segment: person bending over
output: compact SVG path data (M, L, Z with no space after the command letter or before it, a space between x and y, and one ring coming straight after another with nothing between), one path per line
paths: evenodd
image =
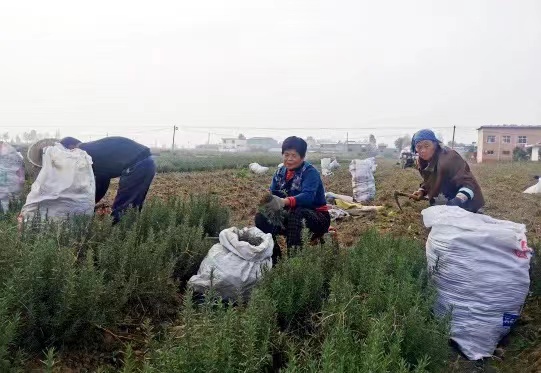
M93 160L93 168L96 184L96 194L95 198L96 204L104 197L109 187L111 178L120 178L118 190L112 208L112 214L114 223L118 222L125 210L130 207L141 209L148 191L156 172L156 167L149 148L130 139L122 137L108 137L95 141L84 143L72 137L66 137L60 141L63 146L69 149L79 148L87 152Z

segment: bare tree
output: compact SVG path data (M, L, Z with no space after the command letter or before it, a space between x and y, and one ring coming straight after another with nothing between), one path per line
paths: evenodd
M315 147L317 144L317 142L314 137L310 136L309 135L306 139L306 141L309 147Z
M35 131L34 129L30 131L29 136L29 140L30 142L34 142L38 140L38 136L36 130Z
M395 140L394 144L395 144L396 149L401 150L406 146L410 144L411 140L411 138L409 135L405 135L405 136L399 138Z

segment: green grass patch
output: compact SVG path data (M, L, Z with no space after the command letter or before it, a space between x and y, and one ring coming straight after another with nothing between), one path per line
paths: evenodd
M74 346L91 346L104 328L113 329L125 320L140 320L150 318L157 321L174 316L178 307L178 288L181 281L196 273L200 263L209 250L204 235L213 235L228 225L228 213L214 197L202 196L186 200L154 201L147 204L141 213L130 211L117 226L112 226L110 219L77 218L61 224L33 221L18 231L14 212L0 218L0 234L4 241L0 253L0 369L4 371L11 365L10 352L22 349L31 353L39 352L51 347Z
M368 232L357 245L339 254L329 245L307 248L297 255L284 260L268 273L255 290L247 305L233 306L207 300L205 304L196 307L187 300L180 316L181 323L166 341L158 344L141 371L148 372L186 371L197 372L209 372L269 371L280 369L289 372L438 372L446 363L448 352L448 322L434 318L431 312L434 293L427 276L423 250L415 242L396 240Z

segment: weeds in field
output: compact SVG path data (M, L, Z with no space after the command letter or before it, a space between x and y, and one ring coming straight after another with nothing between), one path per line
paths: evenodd
M448 323L432 317L431 310L434 293L428 281L422 250L413 242L392 240L372 233L364 236L358 245L339 255L329 246L306 249L297 255L281 262L269 272L255 290L248 304L235 307L224 305L208 296L205 305L193 306L190 295L185 296L185 305L180 317L181 323L163 344L158 343L142 371L147 372L186 371L198 372L217 371L226 372L271 370L280 368L288 372L345 372L349 371L396 372L416 372L439 371L447 357Z
M167 337L150 343L151 351L144 362L136 358L129 346L123 358L125 372L213 371L234 372L253 372L281 368L288 372L335 371L414 372L435 371L445 363L447 348L447 324L431 317L433 292L428 282L422 250L414 242L394 240L371 233L364 236L356 246L338 254L331 245L308 248L285 259L263 277L247 304L225 304L210 291L202 305L193 304L191 292L186 293L175 328ZM149 316L159 321L168 311L168 304L175 305L177 287L172 279L192 275L209 248L203 239L205 221L210 233L221 221L209 212L221 213L216 201L194 198L188 201L155 202L146 207L141 214L130 211L119 224L113 227L106 221L82 219L65 225L29 226L21 235L4 220L0 226L9 246L8 252L2 251L0 301L0 362L2 369L11 367L10 351L18 347L36 351L69 343L89 343L93 335L105 327L112 328L128 316ZM189 207L207 209L207 213L189 213ZM49 356L46 361L57 361Z
M44 372L47 373L53 373L55 365L57 365L58 361L56 359L56 352L54 347L50 348L45 351L45 360L40 361L43 363L44 367Z
M324 245L324 248L302 250L299 254L279 263L261 283L258 290L266 295L274 304L276 309L278 322L283 330L294 330L304 327L309 324L312 314L320 310L324 300L328 294L330 276L332 276L337 258L330 247Z
M275 314L272 302L268 298L255 295L247 306L240 306L234 307L229 304L224 305L220 300L208 295L204 304L200 306L193 305L190 291L185 296L184 306L179 319L179 324L166 342L157 347L152 358L144 367L143 372L207 372L211 371L230 372L260 372L271 365L272 359L270 354L272 336L275 331Z
M250 174L248 169L244 168L241 169L237 171L235 176L240 179L246 179L248 178Z
M0 296L0 371L2 372L9 371L10 363L10 348L14 343L17 329L19 322L19 315L12 312L7 306L12 302L5 296Z
M532 257L530 271L531 289L531 294L534 296L541 296L541 239L530 242L530 247L534 250L534 254Z
M428 283L422 250L414 243L385 238L373 233L363 235L361 240L340 265L341 270L336 273L331 281L330 294L319 316L319 332L323 341L321 347L297 371L311 371L312 366L318 367L317 371L372 371L377 372L436 371L445 364L447 352L448 327L445 321L434 319L430 313L434 294Z
M34 221L18 232L14 215L4 215L0 221L0 234L4 241L0 253L0 370L10 369L10 351L19 347L36 352L55 345L90 343L103 327L112 328L129 316L138 318L147 315L160 319L171 312L177 304L178 279L188 277L196 273L199 264L208 251L208 246L203 239L205 234L214 234L227 226L228 214L215 198L207 196L187 200L149 203L141 213L132 210L114 228L108 219L75 218L61 224Z

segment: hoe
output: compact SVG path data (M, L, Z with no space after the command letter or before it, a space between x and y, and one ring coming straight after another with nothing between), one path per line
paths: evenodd
M410 199L415 200L413 201L427 200L427 198L426 197L420 198L410 193L406 193L398 191L395 191L394 194L394 198L398 207L400 211L403 211L399 199L399 197L407 197Z

